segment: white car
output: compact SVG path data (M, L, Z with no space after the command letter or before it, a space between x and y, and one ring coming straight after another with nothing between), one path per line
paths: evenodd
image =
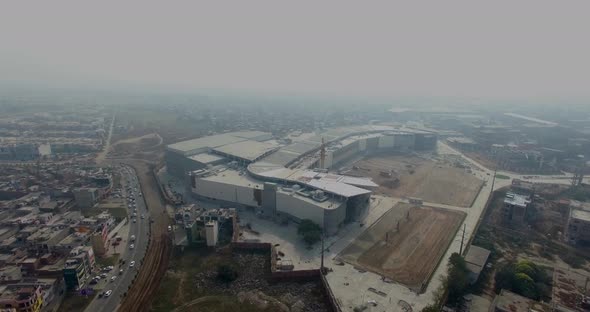
M134 218L133 219L133 223L136 223L137 220Z
M111 282L114 282L117 278L117 276L112 276L111 278Z
M143 219L145 219L145 215L142 214L141 217Z
M112 290L107 290L109 291L105 292L104 296L107 297L108 297L112 294Z
M135 261L131 261L129 265L130 268L133 268L135 264Z
M130 244L129 247L130 249L134 249L134 244Z

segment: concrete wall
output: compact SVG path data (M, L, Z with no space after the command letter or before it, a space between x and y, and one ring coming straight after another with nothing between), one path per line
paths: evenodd
M305 201L300 198L296 195L292 195L284 192L277 192L276 201L277 199L277 213L285 213L290 215L298 219L309 219L321 226L325 225L324 224L324 210L316 205L310 202Z
M385 136L380 136L378 140L378 147L379 149L388 148L393 148L394 144L394 136L390 135L383 135Z
M251 187L247 187L222 183L219 182L195 178L195 188L193 188L193 192L199 196L231 202L253 207L260 207L262 200L262 190ZM260 196L257 200L254 192L260 192Z
M341 224L345 221L346 215L346 202L342 202L338 208L328 210L324 210L324 227L326 234L331 235L337 232Z
M165 160L167 168L167 172L172 175L179 177L183 177L186 172L192 171L204 168L204 165L196 161L190 159L181 154L170 151L167 150L165 154Z

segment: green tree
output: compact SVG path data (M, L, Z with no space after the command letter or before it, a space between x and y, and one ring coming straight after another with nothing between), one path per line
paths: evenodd
M316 243L321 240L322 230L320 226L312 221L313 220L305 219L300 222L297 232L301 236L308 246L310 246Z
M450 305L454 306L459 304L463 297L467 292L469 284L469 272L466 265L465 261L462 256L457 253L453 253L450 258L449 262L447 282L448 295L447 302Z

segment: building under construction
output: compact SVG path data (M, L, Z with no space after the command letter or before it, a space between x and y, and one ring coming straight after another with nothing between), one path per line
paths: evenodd
M283 222L290 220L310 219L324 228L327 234L335 233L343 223L359 219L368 209L372 189L378 186L369 179L328 173L329 170L350 159L374 153L388 153L435 149L437 138L435 133L403 128L402 129L385 126L361 126L355 127L330 129L322 133L301 138L287 145L281 144L267 133L259 132L236 132L202 138L178 143L168 146L166 159L169 173L188 178L194 196L231 207L249 207L255 209L261 216Z

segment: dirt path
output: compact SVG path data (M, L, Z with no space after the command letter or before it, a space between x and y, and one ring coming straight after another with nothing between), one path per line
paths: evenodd
M100 164L101 163L103 162L106 156L106 155L110 149L110 146L113 132L115 120L116 113L113 113L113 115L109 129L109 132L104 146L102 151L97 155L96 159L96 163Z
M206 302L208 303L212 302L223 303L225 297L221 296L206 296L191 301L171 311L174 312L181 312L197 304ZM191 309L191 311L197 311L199 310Z

